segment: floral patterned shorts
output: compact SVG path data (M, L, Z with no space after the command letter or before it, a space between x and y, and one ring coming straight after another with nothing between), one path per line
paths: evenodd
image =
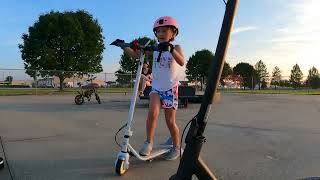
M156 89L152 88L152 91L149 93L155 93L159 94L161 103L161 106L166 109L172 108L176 110L178 109L178 86L179 85L173 87L173 88L166 91L160 91Z

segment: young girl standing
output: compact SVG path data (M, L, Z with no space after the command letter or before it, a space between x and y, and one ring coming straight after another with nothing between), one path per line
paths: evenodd
M150 94L149 112L146 124L146 139L140 151L139 150L140 155L147 156L151 153L153 145L156 126L161 107L164 108L165 117L166 123L171 135L173 143L173 146L164 158L168 160L173 160L179 157L180 152L179 129L176 123L176 111L178 108L178 85L179 83L177 75L179 67L184 65L185 63L183 52L180 46L172 44L179 31L177 23L175 19L169 16L165 16L157 19L154 24L153 29L155 35L158 41L158 50L153 52L153 60L152 73L153 77L152 82L152 90ZM138 57L138 52L128 47L124 47L124 52L133 57Z

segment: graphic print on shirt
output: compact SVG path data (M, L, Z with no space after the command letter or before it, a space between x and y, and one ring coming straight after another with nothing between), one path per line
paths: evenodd
M154 51L153 56L153 69L152 67L153 75L153 80L152 85L155 89L163 91L166 91L170 89L174 86L178 84L177 73L177 67L178 65L175 60L171 53L167 51L162 52L158 62L159 53L158 51Z
M157 60L157 57L154 58L154 62L156 62L158 66L157 68L161 69L162 68L171 68L172 58L172 56L162 56L161 55L160 60L159 62L155 61Z

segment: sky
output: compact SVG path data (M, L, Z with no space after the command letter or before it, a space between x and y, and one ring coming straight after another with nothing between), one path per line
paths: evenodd
M19 0L0 0L0 36L0 68L13 69L23 69L23 62L17 44L22 43L21 35L28 32L28 27L32 26L38 19L39 15L47 13L52 10L57 11L73 11L81 9L88 11L102 25L105 47L102 64L104 72L113 73L119 68L119 60L122 53L120 48L108 46L114 40L118 38L130 41L135 38L145 36L154 38L152 27L155 20L161 16L168 15L177 19L179 26L179 33L175 43L182 46L187 61L197 50L210 49L214 54L222 23L225 7L223 0L163 0L159 1L141 0L132 1L126 0L109 1L93 0L48 0L44 1L34 0L23 1ZM313 66L320 70L320 25L319 21L320 17L320 0L239 0L238 7L229 48L226 60L232 67L241 62L247 62L253 65L261 59L266 65L270 74L275 66L279 66L283 76L289 76L293 65L298 63L304 75L308 76L308 70ZM184 66L180 72L180 76L184 76Z

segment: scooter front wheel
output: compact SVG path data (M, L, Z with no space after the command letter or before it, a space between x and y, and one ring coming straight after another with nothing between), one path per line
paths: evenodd
M116 164L115 170L117 174L121 176L122 175L126 172L127 169L125 167L125 161L121 159L117 159Z

